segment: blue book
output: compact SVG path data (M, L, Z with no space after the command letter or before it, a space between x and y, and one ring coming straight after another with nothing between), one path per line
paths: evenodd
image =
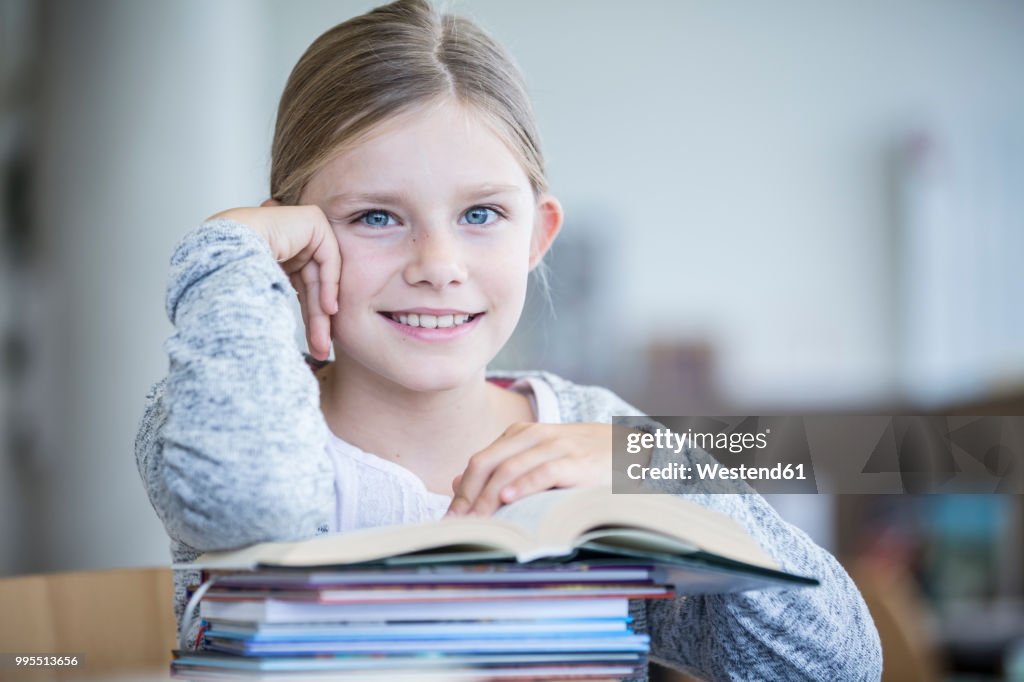
M249 656L292 656L343 653L370 654L417 653L421 652L444 653L502 653L599 652L628 652L647 653L650 638L644 634L625 633L617 634L606 633L601 636L555 638L551 637L475 638L345 641L323 642L258 642L206 637L205 646L210 650Z
M206 636L261 642L315 641L341 641L365 639L413 639L427 637L503 637L523 635L568 636L579 634L619 633L627 631L631 618L614 619L469 621L444 621L397 623L296 624L235 623L228 621L207 622Z

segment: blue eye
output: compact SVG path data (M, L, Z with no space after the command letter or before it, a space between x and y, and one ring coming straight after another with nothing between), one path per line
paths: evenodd
M370 210L363 214L359 219L364 224L373 227L386 227L394 224L392 216L386 212L381 210Z
M494 221L488 217L492 215L496 218L499 214L493 209L481 206L470 208L464 215L467 223L474 225L484 225L489 224Z

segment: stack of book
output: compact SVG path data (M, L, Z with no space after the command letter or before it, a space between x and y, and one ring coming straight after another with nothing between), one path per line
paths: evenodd
M815 585L815 580L780 572L770 559L732 520L673 497L612 495L602 488L543 492L502 508L495 516L448 519L434 523L378 528L290 543L267 543L232 552L210 553L177 568L201 568L204 583L198 604L202 627L198 650L176 650L171 673L176 678L207 680L244 677L282 680L338 678L437 679L578 679L634 676L646 666L650 637L632 629L629 600L669 598L676 593L693 594Z
M433 670L453 677L462 670L472 677L628 676L645 663L648 638L631 630L628 599L668 597L672 590L654 583L655 572L647 568L574 562L569 564L532 564L498 563L342 570L267 570L250 573L208 572L216 580L201 599L204 651L178 657L173 666L177 676L221 670L269 672L330 671L422 673Z

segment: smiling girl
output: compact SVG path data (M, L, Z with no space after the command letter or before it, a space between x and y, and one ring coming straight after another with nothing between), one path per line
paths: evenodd
M270 198L260 206L219 212L181 240L172 257L166 308L176 332L166 342L170 372L151 390L136 445L137 463L154 507L170 535L175 561L186 562L207 551L382 525L439 519L448 514L490 514L500 505L544 489L611 483L611 415L638 413L614 394L538 371L491 373L486 367L510 337L522 312L528 279L563 225L562 209L547 187L536 125L521 77L506 52L476 25L462 18L438 15L425 0L401 0L336 26L313 43L293 70L281 99L272 153ZM787 571L819 577L822 587L807 591L678 598L631 605L635 629L652 634L652 660L716 679L877 679L881 668L877 634L858 591L835 559L785 522L757 495L690 495L686 497L734 517ZM289 299L297 292L311 357L305 358L294 342ZM198 575L176 572L176 611L181 625L186 585Z

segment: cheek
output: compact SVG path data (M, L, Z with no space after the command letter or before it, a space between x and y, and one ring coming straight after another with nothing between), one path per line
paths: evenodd
M529 273L528 268L528 262L525 255L517 254L510 257L497 258L490 261L487 268L481 270L478 274L479 280L486 289L508 309L511 305L517 315L521 310L525 298Z
M343 248L340 284L340 300L342 304L365 304L370 296L381 290L395 269L392 262L374 250Z

